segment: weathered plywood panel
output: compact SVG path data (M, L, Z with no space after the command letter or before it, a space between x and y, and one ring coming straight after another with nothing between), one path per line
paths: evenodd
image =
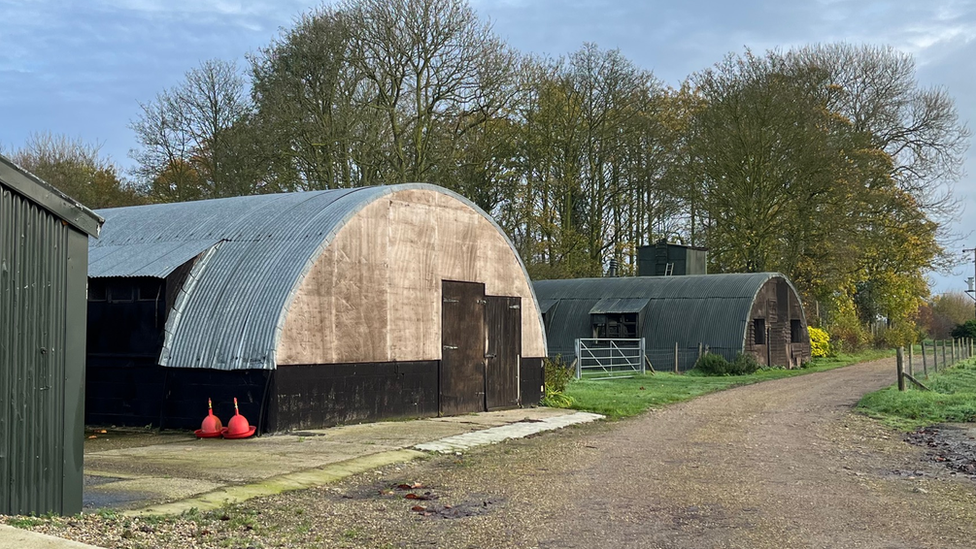
M277 364L295 364L308 363L305 357L316 357L323 363L335 363L335 320L333 296L334 295L336 258L335 249L330 247L324 251L305 279L288 312L282 336L277 351Z
M451 280L483 283L487 294L522 298L522 356L545 356L544 339L533 294L514 251L496 227L478 211L450 195L428 189L403 189L370 203L343 226L302 283L290 307L278 348L279 365L441 360L441 280Z
M776 277L767 281L758 292L752 309L747 332L745 351L754 354L761 364L766 364L769 358L773 365L786 366L795 366L810 358L810 352L806 321L797 295L784 278ZM755 345L753 319L764 319L769 330L769 337L765 345ZM791 322L794 318L801 321L802 337L805 342L791 344Z
M415 360L404 358L422 356L435 361L440 355L440 296L441 288L437 262L437 241L440 235L437 224L430 221L437 218L433 193L422 193L409 200L393 200L390 205L390 235L389 244L391 265L389 282L392 293L409 306L397 306L389 313L391 334L390 343L392 356L397 360Z
M343 230L330 247L335 250L332 296L334 307L333 361L339 363L365 361L374 362L388 362L392 360L389 323L390 308L390 271L389 248L390 203L386 200L378 200L363 211ZM327 288L319 288L318 292L328 292Z

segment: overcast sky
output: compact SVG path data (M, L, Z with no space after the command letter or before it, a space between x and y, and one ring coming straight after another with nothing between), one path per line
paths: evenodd
M132 166L127 152L135 146L129 123L139 115L139 102L151 101L157 92L179 83L186 71L211 58L234 60L245 67L247 54L265 46L301 13L319 4L284 0L0 0L0 150L18 149L32 132L51 132L102 144L102 151L123 167ZM628 0L471 0L477 12L491 20L497 33L520 51L560 55L574 51L587 41L606 49L619 48L623 54L670 85L677 86L687 75L714 64L729 52L756 51L813 43L841 41L890 45L916 56L920 85L945 87L956 101L961 120L973 127L976 122L976 0L902 0L885 2L861 0L811 0L803 3L780 0L691 0L664 2ZM955 189L966 208L955 228L968 248L976 246L976 150L974 146L967 155L966 174ZM936 292L965 289L964 278L973 272L972 259L952 276L933 275Z

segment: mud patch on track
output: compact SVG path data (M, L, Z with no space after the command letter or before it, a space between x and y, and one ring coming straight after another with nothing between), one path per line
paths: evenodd
M337 500L384 500L394 508L402 508L421 517L431 518L454 519L485 515L505 503L505 499L493 495L473 493L466 494L462 501L451 502L451 498L441 491L423 483L386 480L380 480L373 483L361 485L351 490L342 490L332 487L322 489L330 494ZM387 505L379 508L386 511Z
M926 457L929 461L946 466L954 476L961 474L976 480L976 438L974 438L972 428L967 428L950 425L938 425L922 428L905 436L905 440L911 444L925 448Z

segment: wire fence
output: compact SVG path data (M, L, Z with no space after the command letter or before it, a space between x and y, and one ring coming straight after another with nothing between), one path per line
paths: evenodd
M693 346L685 346L678 344L666 347L643 347L643 363L635 358L635 349L639 344L640 339L629 340L603 338L599 339L577 339L577 348L563 355L573 358L571 368L575 371L577 378L618 377L629 376L646 371L669 372L681 373L693 369L699 358L706 353L718 354L730 362L737 358L742 350L725 347L713 347L704 343ZM616 342L616 348L610 348L610 341ZM580 341L586 342L582 350L579 345Z
M897 378L899 390L905 390L907 380L923 389L928 389L917 378L927 379L930 372L936 373L946 368L973 357L975 341L971 338L937 340L929 342L924 341L918 346L909 346L906 353L905 348L897 348Z

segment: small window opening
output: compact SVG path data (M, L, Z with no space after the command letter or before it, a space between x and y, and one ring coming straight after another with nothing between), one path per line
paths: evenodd
M754 343L757 345L766 345L766 326L765 319L758 318L760 319L754 319Z
M134 289L132 285L126 282L108 286L106 290L106 297L109 302L130 302L134 301L133 295L134 293Z
M606 314L596 314L592 315L594 337L601 338L637 338L638 313L608 313Z
M88 287L88 301L106 301L107 297L106 294L106 287L103 281L99 280L89 280Z
M157 279L145 279L143 280L138 280L136 284L136 298L140 301L156 301L162 296L162 281Z
M790 323L791 329L791 337L790 339L791 343L801 343L803 339L802 336L802 325L800 319L791 319Z

